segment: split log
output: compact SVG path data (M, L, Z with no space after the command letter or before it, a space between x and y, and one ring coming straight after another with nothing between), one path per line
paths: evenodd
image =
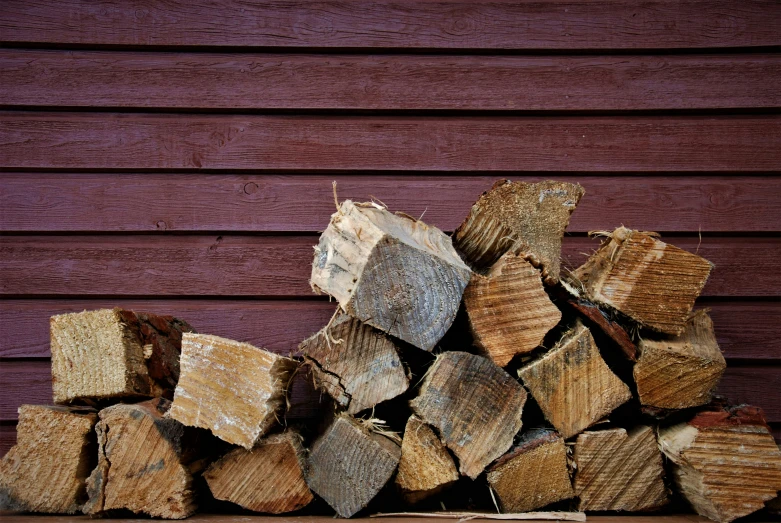
M340 313L329 325L303 342L299 346L311 368L316 385L328 394L351 415L404 393L409 388L409 379L393 341L378 330L350 316Z
M95 451L95 444L92 429L97 419L97 412L88 408L74 408L46 406L22 405L19 409L19 420L17 426L17 442L0 461L0 510L52 513L78 513L87 498L85 481L90 471L92 457Z
M672 463L672 473L678 490L698 513L720 523L727 523L763 508L766 502L774 498L781 489L781 451L777 446L767 426L761 410L755 407L741 406L725 409L708 410L698 413L690 421L659 429L659 446Z
M585 297L598 304L613 308L645 327L668 334L677 335L683 331L696 299L701 292L714 265L703 258L658 240L653 234L636 231L621 227L614 231L587 262L572 273L574 287L585 292Z
M549 330L556 326L561 318L561 312L551 301L544 289L539 271L521 257L509 254L499 259L485 276L474 274L464 293L464 304L476 345L499 366L506 366L515 355L528 353L538 347Z
M474 269L479 272L491 266L506 252L519 254L541 270L543 280L550 285L559 281L560 269L561 241L571 215L585 192L581 185L563 182L543 181L538 183L512 182L508 180L500 180L488 191L482 194L472 207L469 215L454 233L454 245Z
M496 461L487 471L487 481L495 493L503 512L515 513L532 511L558 501L572 498L574 494L567 463L567 451L562 437L554 431L545 429L535 429L524 434L518 444L509 452Z
M204 473L204 477L213 495L217 499L228 501L255 512L278 514L298 510L309 504L313 498L304 478L304 452L300 435L292 431L288 431L261 439L253 449L236 448L211 465Z
M459 469L462 474L474 479L484 470L486 466L506 452L512 444L514 436L520 431L522 410L527 398L527 391L513 378L489 359L463 352L446 352L439 355L428 371L418 397L410 402L412 409L423 421L437 429L444 444L451 449L459 461Z
M343 414L336 417L330 426L313 444L307 462L305 474L309 487L329 504L340 517L348 518L367 506L391 478L399 463L401 452L399 445L387 437L371 430L348 415Z
M97 467L93 470L87 481L89 500L84 507L84 512L91 515L98 515L116 509L127 509L133 512L168 519L183 519L194 513L196 508L196 496L193 490L193 473L199 472L203 464L199 453L200 445L194 443L199 435L176 421L163 417L171 403L163 397L136 404L119 404L101 410L96 428L99 447Z
M596 305L586 300L575 298L569 298L566 303L585 318L587 324L596 326L602 332L618 347L627 359L633 362L637 360L637 348L626 329Z
M639 346L641 356L634 367L633 373L641 405L665 409L679 409L703 405L711 401L714 391L726 367L726 362L718 346L710 317L705 310L699 310L691 317L681 335L660 340L642 339Z
M194 331L186 322L172 317L141 313L115 308L52 316L50 324L53 393L55 403L66 403L76 400L95 400L109 398L164 396L170 398L179 376L179 358L182 333Z
M311 278L313 289L327 293L334 297L346 313L424 350L431 351L451 325L459 308L463 292L472 273L462 261L453 247L450 238L439 230L407 216L395 215L374 204L356 204L348 200L341 204L316 246Z
M205 428L224 441L250 449L258 439L276 425L286 403L287 386L297 365L296 361L244 343L210 335L186 333L182 342L181 375L168 416L188 426Z
M628 431L622 428L584 432L577 437L574 450L575 473L574 478L575 493L579 498L579 511L646 511L659 508L668 503L668 492L663 480L664 472L661 454L658 448L653 428L649 426L638 426Z
M409 419L406 425L401 448L401 457L395 482L405 501L412 504L419 502L446 489L457 481L459 477L458 472L452 458L441 441L431 428L418 417L413 415Z
M600 420L631 398L630 388L612 372L603 359L588 328L578 320L573 328L564 334L555 347L541 357L520 368L518 374L547 419L566 439L573 436Z

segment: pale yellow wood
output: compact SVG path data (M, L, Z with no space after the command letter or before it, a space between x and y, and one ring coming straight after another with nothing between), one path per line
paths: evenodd
M398 488L405 500L409 503L416 503L441 492L454 483L459 477L455 463L443 444L433 430L419 418L413 415L408 420L405 429L401 449L401 457L395 481Z

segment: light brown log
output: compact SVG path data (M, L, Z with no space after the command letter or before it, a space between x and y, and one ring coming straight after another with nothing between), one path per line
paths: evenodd
M316 246L311 276L312 288L334 296L346 313L424 350L431 351L451 325L459 308L463 292L469 280L471 272L458 256L449 237L436 228L407 216L394 215L378 205L358 204L346 199L340 206Z
M612 232L596 252L580 267L572 273L574 287L584 293L585 297L598 304L618 310L636 322L651 329L668 334L677 335L683 331L696 299L700 294L713 267L711 263L703 258L658 240L653 233L646 233L621 227Z
M575 493L579 499L579 511L645 511L663 507L668 501L668 492L663 480L664 472L661 454L657 446L653 427L640 425L630 430L619 428L585 432L579 435L575 443L574 456L575 467L574 482Z
M389 481L396 470L401 456L401 450L398 444L387 437L375 432L348 415L344 414L338 416L312 446L307 462L305 474L309 487L329 504L339 516L347 518L355 514L366 506Z
M774 498L781 489L781 450L777 446L766 424L760 408L745 406L722 408L700 412L687 422L659 429L658 443L661 449L672 463L672 473L677 489L698 513L720 523L727 523L763 508L765 503Z
M544 181L536 183L514 182L499 179L489 191L483 193L471 209L470 214L454 233L454 245L476 271L480 271L489 267L507 252L519 254L541 270L543 281L551 284L558 281L560 272L561 241L572 213L585 192L580 185L566 182Z
M554 431L544 429L530 431L523 435L517 445L493 464L487 471L487 481L495 493L503 512L511 513L528 512L545 506L555 502L571 498L574 494L567 462L567 451L562 437Z
M539 405L547 420L566 438L574 436L601 419L631 398L629 387L613 373L602 358L589 329L578 320L573 328L564 334L555 347L541 357L518 369L518 375Z
M527 353L538 347L545 336L561 319L561 312L551 301L544 289L539 271L522 257L506 253L491 267L486 276L474 274L464 293L464 304L476 345L499 366L506 366L515 355Z
M96 447L92 430L97 418L97 413L93 409L50 406L22 405L19 409L19 421L17 425L17 442L0 461L0 510L53 513L78 513L87 498L85 481L90 471L90 462Z
M343 408L352 415L403 393L409 388L409 379L394 342L380 331L343 313L339 313L337 317L319 332L302 342L299 347L310 364L317 387L329 394Z
M284 411L288 384L297 365L296 361L244 343L210 335L186 333L182 342L181 375L168 416L188 426L205 428L224 441L251 449L257 440L277 424Z
M236 448L211 465L203 474L213 496L217 499L229 501L247 509L258 512L277 514L298 510L309 504L313 498L304 478L304 451L299 434L291 430L264 438L257 443L251 450Z
M698 310L689 320L681 335L664 339L641 339L639 345L640 357L634 366L633 373L641 405L665 409L679 409L703 405L710 402L716 387L726 368L726 362L717 344L712 322L706 310Z
M142 313L116 308L53 316L50 321L53 393L55 403L65 403L80 399L97 399L165 395L170 398L179 376L179 357L182 334L194 330L186 322L172 317Z
M428 371L418 397L410 402L410 406L423 421L436 429L443 442L458 458L460 473L475 479L492 462L509 449L515 436L521 428L521 415L528 393L517 381L489 359L463 352L446 352L439 355Z
M125 509L165 519L183 519L194 513L196 508L196 496L194 491L192 474L201 464L195 451L199 447L191 442L191 438L199 436L176 421L163 417L171 403L163 397L132 405L120 404L101 410L99 414L100 420L96 426L99 448L97 466L90 475L87 482L89 500L84 507L84 512L91 515L98 515L114 509Z
M434 431L417 416L412 415L407 422L401 448L401 457L395 483L406 502L413 504L419 502L446 489L458 480L459 476L454 462L444 445Z

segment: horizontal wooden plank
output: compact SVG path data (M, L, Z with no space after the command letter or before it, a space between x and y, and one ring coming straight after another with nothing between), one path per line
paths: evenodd
M326 301L284 300L277 301L160 299L156 300L112 299L40 299L36 300L0 300L0 345L0 358L49 358L49 318L56 314L120 306L135 310L175 315L188 321L200 332L218 335L247 342L277 352L287 353L296 348L298 343L325 325L335 309L335 304ZM720 348L727 358L771 360L781 361L781 337L777 336L777 325L781 324L781 302L708 301L702 299L699 305L710 308Z
M273 116L81 113L38 113L0 111L0 167L6 170L54 168L87 169L173 169L366 170L641 172L697 171L748 172L781 170L781 116L700 116L582 117L388 117L366 116Z
M222 54L207 54L55 51L0 49L0 106L43 106L181 109L509 110L539 111L552 110L647 110L740 108L775 108L781 105L781 54L645 56L470 56Z
M637 49L766 46L781 44L777 29L781 19L781 8L773 0L747 0L739 3L726 0L689 0L684 2L615 0L601 1L471 2L464 0L429 2L406 0L359 2L330 0L314 3L301 0L244 2L207 0L185 1L136 0L115 2L109 0L69 2L53 0L3 0L0 42L101 45L214 46L439 49Z
M491 187L500 176L350 175L238 175L173 173L163 174L118 173L5 173L0 182L0 228L4 231L76 231L93 232L116 231L244 231L305 232L323 229L334 210L331 182L337 180L339 199L368 200L371 194L393 209L418 217L425 212L424 221L447 231L456 229L480 194ZM554 176L557 180L580 183L587 191L572 219L568 231L581 232L605 229L619 223L642 230L693 232L769 232L779 230L778 217L781 213L781 177L733 176L686 177L682 176ZM514 181L538 181L545 177L510 175Z
M190 236L148 235L98 236L0 236L0 294L11 295L196 296L312 296L309 279L316 236ZM667 241L711 260L717 266L703 292L703 296L777 296L781 285L781 238L703 238L671 237ZM564 265L579 266L598 245L599 240L582 237L565 238L562 254Z
M0 457L4 456L7 452L16 442L16 428L15 424L8 424L4 425L0 425Z

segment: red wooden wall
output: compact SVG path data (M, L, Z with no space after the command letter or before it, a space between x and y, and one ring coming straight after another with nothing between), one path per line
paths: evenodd
M580 181L588 191L565 239L565 260L575 266L594 245L585 232L620 225L661 232L668 241L704 255L717 265L700 304L712 307L719 341L730 363L721 390L735 400L761 405L781 438L781 99L781 3L775 0L678 0L394 1L91 0L3 0L0 4L0 383L0 440L3 452L13 441L18 404L50 402L48 318L51 314L117 305L180 315L204 332L236 338L286 353L328 320L334 305L312 295L307 282L313 244L333 209L330 181L337 179L340 197L364 200L370 195L449 231L459 223L476 197L498 177L526 180L553 178ZM305 416L317 405L303 380L294 388L294 415Z

